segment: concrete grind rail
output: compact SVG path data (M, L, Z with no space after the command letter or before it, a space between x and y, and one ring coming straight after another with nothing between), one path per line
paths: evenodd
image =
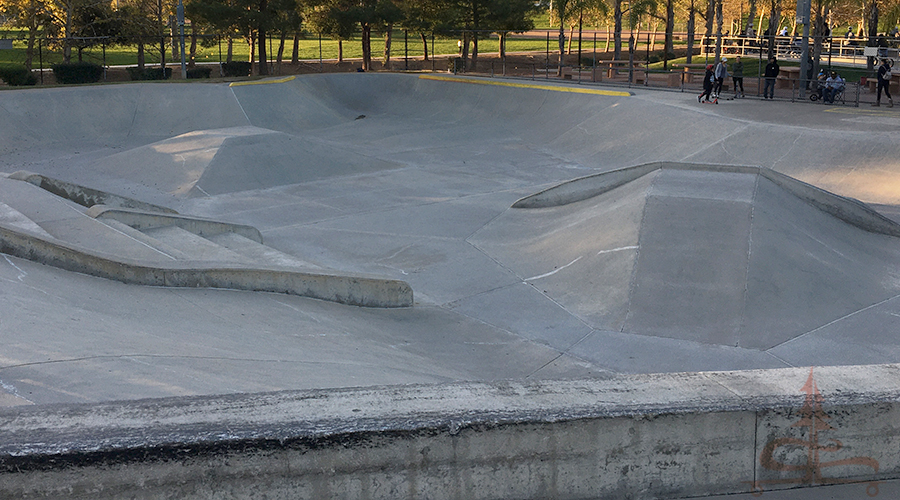
M59 198L47 204L30 192L0 193L2 227L96 246L95 228L104 224L131 238L134 250L186 265L194 244L203 243L202 255L228 262L258 259L317 272L323 268L406 283L416 290L414 307L368 309L297 296L226 289L137 286L70 272L4 253L0 265L0 406L0 448L11 486L40 495L161 497L169 489L185 497L299 497L670 498L763 492L773 497L800 485L827 498L822 480L896 482L896 365L899 361L900 249L893 229L900 216L899 116L893 110L841 109L747 99L700 107L693 95L632 89L626 96L606 88L515 80L431 79L415 75L354 73L266 80L251 85L154 83L0 91L0 172L26 171L73 186L178 211L184 221L217 221L258 230L266 245L233 233L215 234L202 243L185 225L135 229L119 220L90 218L83 207ZM590 196L526 210L512 207L518 200L568 189ZM866 498L873 483L835 485L852 498ZM600 194L593 184L620 176ZM647 171L624 182L628 169Z

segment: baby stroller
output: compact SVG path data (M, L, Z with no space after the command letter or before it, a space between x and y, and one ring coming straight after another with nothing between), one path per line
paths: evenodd
M815 91L809 95L809 99L814 102L824 98L824 92L826 81L826 77L824 73L820 71L817 80L817 87Z

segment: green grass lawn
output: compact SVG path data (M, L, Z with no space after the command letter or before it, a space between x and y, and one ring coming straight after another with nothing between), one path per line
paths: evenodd
M99 45L83 49L82 60L110 66L133 65L137 64L137 50L135 45L120 45L103 47ZM339 51L339 42L328 38L319 39L316 34L306 34L300 41L298 52L300 60L337 59ZM393 34L391 58L401 58L407 54L411 57L422 57L423 45L420 35L410 33L406 41L403 31L395 30ZM14 38L13 50L0 50L0 64L22 65L25 60L25 33L17 30L2 30L0 38ZM527 37L512 35L507 40L507 52L545 52L548 48L547 37ZM195 62L219 62L227 57L227 42L209 38L207 43L198 44ZM429 54L448 55L457 54L457 38L436 37L433 42L427 37ZM61 49L44 46L41 49L40 61L36 52L32 66L37 67L41 61L45 68L62 61ZM350 59L362 57L360 37L343 42L343 58ZM479 40L479 54L496 54L499 50L499 39L494 35L488 38ZM248 61L250 52L247 40L235 40L233 47L233 60ZM158 65L160 58L158 44L145 46L145 63ZM375 35L372 40L373 58L380 59L383 55L384 40L382 35ZM582 52L593 51L595 42L592 35L582 38ZM277 52L279 39L271 39L269 58L274 61ZM289 61L294 43L289 38L286 42L283 58ZM555 34L551 33L548 50L553 51L559 47ZM606 51L606 39L596 39L596 50ZM179 62L181 57L173 59L171 47L167 47L166 62ZM638 44L636 52L642 55L646 50L646 44ZM571 45L573 53L577 50L577 38ZM77 59L77 51L73 48L73 59ZM661 44L657 43L654 50L661 50ZM190 41L187 37L186 44L189 48Z

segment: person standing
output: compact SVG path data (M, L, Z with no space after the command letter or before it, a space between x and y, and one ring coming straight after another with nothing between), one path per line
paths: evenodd
M774 92L776 79L780 71L780 68L775 57L774 56L769 58L769 62L766 66L764 72L765 81L764 92L764 99L774 99Z
M713 93L716 99L718 98L724 83L725 78L727 78L728 74L727 66L726 65L727 61L727 57L722 57L716 66L714 71L715 75L715 88Z
M743 78L743 64L741 60L741 56L736 56L735 61L732 66L732 76L735 94L735 98L741 97L742 98L744 97Z
M713 64L708 64L706 70L704 77L704 91L698 97L698 102L703 102L704 100L709 103L709 98L712 91L715 79L713 69Z
M892 97L889 88L892 76L891 67L891 60L887 58L883 58L882 63L878 70L877 77L877 96L876 101L872 106L880 106L881 96L883 90L888 100L887 107L893 107Z

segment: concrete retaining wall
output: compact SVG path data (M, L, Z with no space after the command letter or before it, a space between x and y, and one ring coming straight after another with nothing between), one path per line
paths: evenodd
M133 498L469 498L672 498L815 485L821 477L833 482L883 480L900 476L900 365L710 373L622 376L606 380L476 383L294 392L0 409L0 497ZM810 463L811 425L828 421L815 435L820 457ZM873 485L860 484L861 493Z

